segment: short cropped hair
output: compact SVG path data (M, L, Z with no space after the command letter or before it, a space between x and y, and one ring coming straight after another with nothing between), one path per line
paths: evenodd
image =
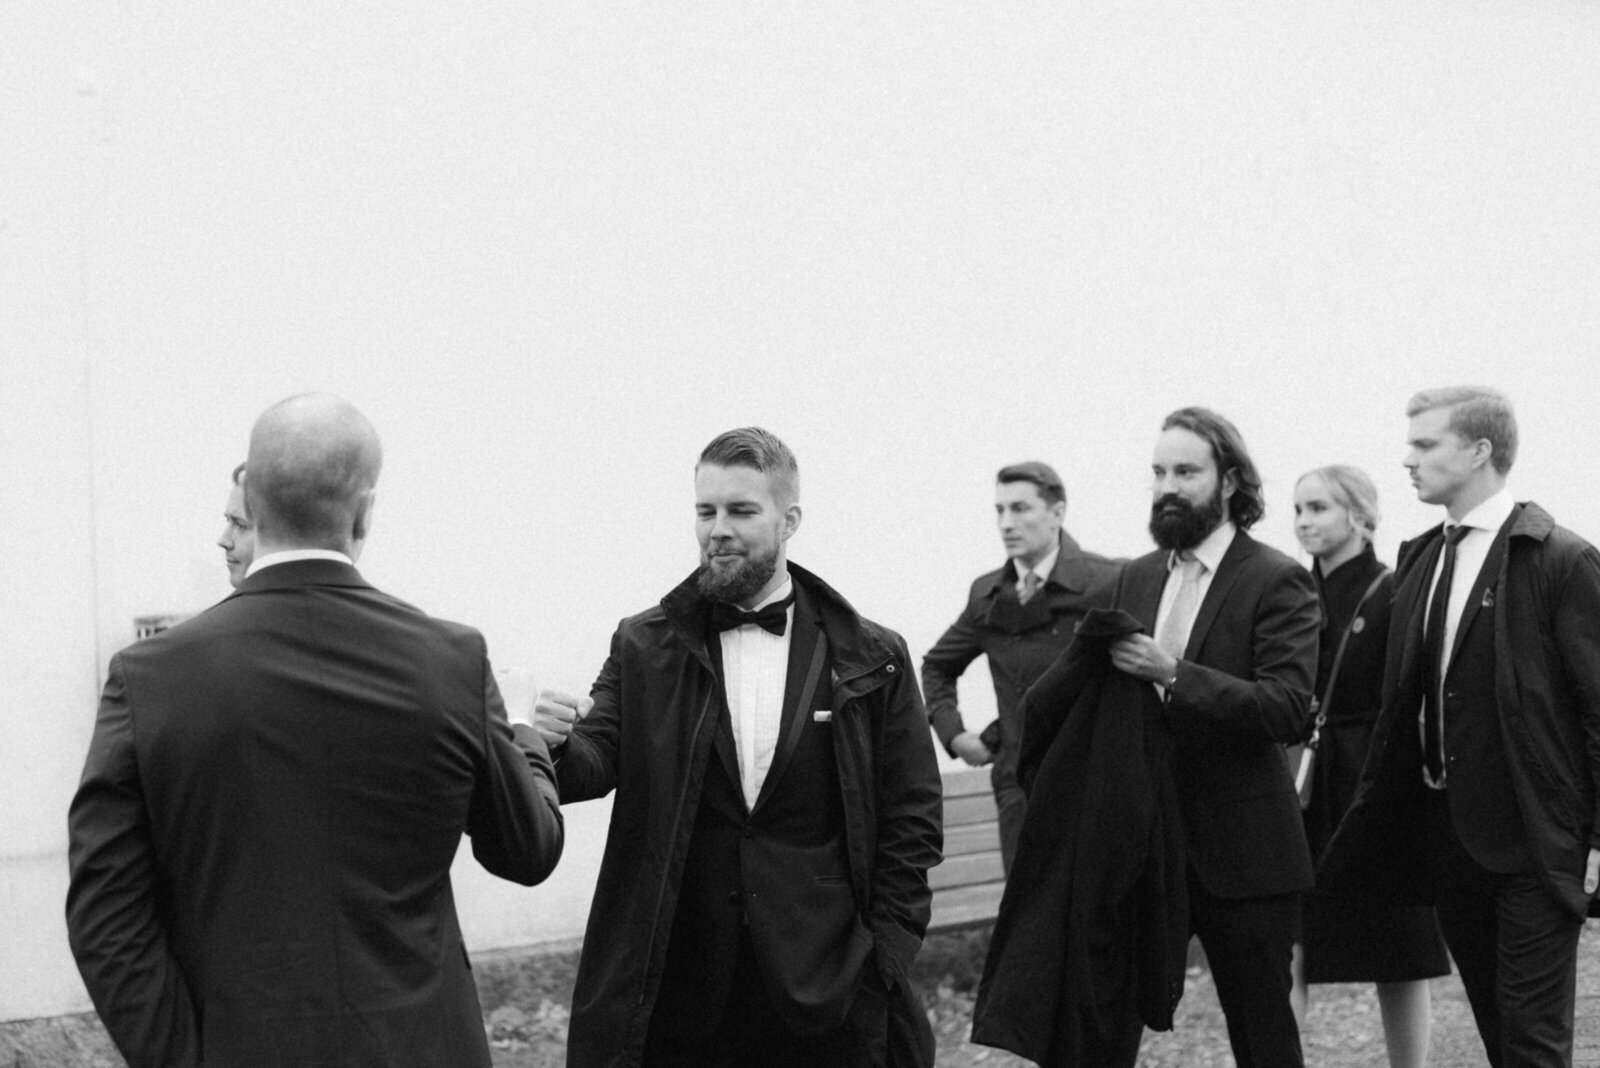
M1311 477L1318 477L1327 488L1332 499L1349 512L1354 523L1368 542L1372 541L1381 518L1378 506L1378 492L1371 478L1361 469L1349 465L1335 464L1314 469L1302 475L1295 485Z
M1406 417L1413 417L1423 412L1446 407L1450 408L1449 429L1469 443L1485 438L1492 446L1491 462L1498 474L1507 475L1515 460L1518 444L1516 420L1510 401L1502 392L1485 387L1461 386L1426 390L1413 395L1406 407Z
M1048 506L1067 501L1065 487L1059 475L1047 464L1037 461L1027 461L1002 467L995 478L998 484L1028 482L1037 487L1040 496Z
M797 460L791 450L775 435L759 427L745 427L727 431L717 436L703 449L696 466L707 463L723 467L736 466L749 467L768 475L776 502L784 508L799 500L799 476Z
M1261 478L1247 450L1241 434L1230 420L1218 413L1203 407L1186 407L1170 413L1162 423L1162 431L1181 427L1202 438L1210 445L1217 468L1219 480L1230 472L1235 475L1236 487L1228 502L1228 517L1241 530L1247 530L1265 514L1265 501Z

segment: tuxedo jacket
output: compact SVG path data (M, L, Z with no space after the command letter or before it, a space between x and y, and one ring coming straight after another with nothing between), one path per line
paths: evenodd
M548 754L532 728L509 726L478 631L437 620L371 587L346 563L311 559L261 569L213 609L113 657L79 790L70 805L70 943L100 1016L132 1068L490 1064L480 1010L453 903L449 870L465 831L480 863L496 874L531 886L552 871L562 847L562 826Z
M1201 603L1165 709L1173 741L1173 766L1190 864L1210 894L1233 899L1302 891L1312 887L1313 870L1297 796L1281 746L1303 740L1308 723L1318 655L1319 610L1311 574L1294 560L1238 531L1221 561ZM1130 612L1152 635L1168 571L1168 552L1159 550L1127 564L1116 587L1115 606Z

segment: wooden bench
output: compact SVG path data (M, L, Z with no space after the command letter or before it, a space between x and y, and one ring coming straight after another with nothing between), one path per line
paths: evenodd
M945 931L993 923L1005 887L996 809L990 778L990 768L962 768L943 774L944 860L928 873L933 896L929 931Z

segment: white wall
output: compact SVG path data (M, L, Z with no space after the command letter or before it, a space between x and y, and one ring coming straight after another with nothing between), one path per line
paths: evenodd
M1048 458L1067 475L1071 525L1086 545L1122 556L1144 551L1148 454L1160 416L1180 403L1210 403L1236 418L1266 474L1272 508L1257 532L1291 550L1289 495L1298 472L1337 459L1367 466L1385 494L1381 551L1434 518L1411 499L1400 468L1406 396L1422 386L1476 380L1507 387L1519 404L1526 445L1513 483L1581 532L1600 537L1600 500L1584 467L1600 443L1592 413L1600 234L1592 177L1600 170L1600 7L1580 2L1235 3L530 5L20 2L0 6L0 217L0 582L19 634L0 653L0 915L0 1019L85 1007L61 934L65 819L105 663L139 613L194 610L227 592L215 538L229 472L260 409L289 393L317 387L347 394L376 421L388 449L376 530L362 568L376 583L435 612L482 626L498 663L531 665L546 682L587 686L617 618L645 607L692 567L690 471L696 451L720 429L756 421L785 436L802 460L806 519L792 552L924 651L956 613L970 577L1000 561L988 510L994 469L1022 457ZM567 937L580 930L607 812L597 804L571 809L569 858L551 885L524 891L460 871L468 936L477 948ZM980 673L965 686L976 723L993 713Z

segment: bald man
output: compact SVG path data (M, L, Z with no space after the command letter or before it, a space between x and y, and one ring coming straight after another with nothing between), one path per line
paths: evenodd
M481 1013L453 903L449 871L464 832L479 863L495 874L531 886L549 874L561 853L562 825L547 747L529 725L510 726L478 631L434 619L368 585L353 566L369 527L382 447L368 420L339 398L313 394L290 398L263 413L252 432L244 485L257 535L256 557L234 595L201 614L113 657L80 787L69 810L70 872L67 918L71 947L98 1012L131 1068L296 1066L490 1066Z

